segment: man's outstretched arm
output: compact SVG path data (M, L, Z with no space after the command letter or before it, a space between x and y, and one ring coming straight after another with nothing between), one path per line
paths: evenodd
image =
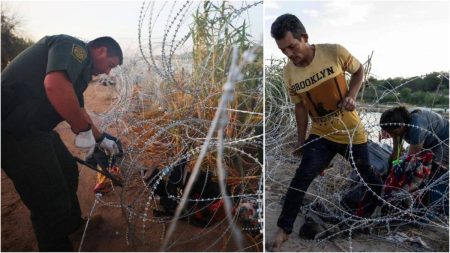
M89 130L89 122L84 116L74 90L72 84L64 71L55 71L47 74L44 80L44 85L45 91L50 102L55 109L62 118L67 121L73 130L77 133Z
M85 108L81 108L82 113L84 117L91 125L92 131L95 138L97 140L101 137L102 133L101 133L93 122L90 116L86 111Z

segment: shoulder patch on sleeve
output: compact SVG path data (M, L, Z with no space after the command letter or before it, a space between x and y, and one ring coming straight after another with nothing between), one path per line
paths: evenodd
M72 51L72 53L73 57L81 63L86 59L87 55L86 50L82 47L76 44L73 44Z

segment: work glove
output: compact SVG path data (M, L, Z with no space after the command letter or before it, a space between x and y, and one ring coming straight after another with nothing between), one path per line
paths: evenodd
M123 152L122 149L120 142L117 138L105 132L104 131L101 136L97 141L97 145L108 155L117 155Z
M76 137L75 139L75 143L76 147L86 149L92 149L96 143L93 133L91 128L89 126L89 129L87 131L79 132Z

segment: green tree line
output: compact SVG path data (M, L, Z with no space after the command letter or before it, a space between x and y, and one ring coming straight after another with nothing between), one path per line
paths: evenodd
M377 103L381 104L401 102L417 106L430 107L439 107L448 108L449 104L449 76L448 72L433 72L422 76L410 77L406 78L398 77L399 78L377 79L371 76L367 81L363 90L365 92L360 92L358 100L370 103Z
M10 61L21 52L26 48L33 44L34 42L27 38L23 38L22 36L18 35L17 31L19 24L18 20L12 15L7 14L2 5L1 14L1 70L3 70Z

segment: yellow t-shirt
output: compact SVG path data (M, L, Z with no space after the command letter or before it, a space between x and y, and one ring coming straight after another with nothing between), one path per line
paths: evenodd
M348 87L345 78L345 72L355 73L362 64L355 58L343 47L337 44L315 44L315 55L311 64L306 67L297 67L290 60L284 68L284 79L292 102L296 104L303 101L310 117L313 122L309 133L318 135L335 142L345 144L351 143L358 144L364 143L368 140L360 119L356 111L349 111L343 110L338 107L339 102L345 98L348 92Z

